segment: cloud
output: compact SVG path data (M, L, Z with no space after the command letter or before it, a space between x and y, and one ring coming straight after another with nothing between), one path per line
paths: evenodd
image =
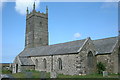
M33 8L33 6L34 0L16 0L15 3L16 3L15 8L17 12L23 15L27 14L26 13L26 12L27 6L30 12ZM41 0L35 0L35 8L37 9L39 5L40 1Z
M76 33L75 32L74 37L77 38L81 37L81 34L80 33Z

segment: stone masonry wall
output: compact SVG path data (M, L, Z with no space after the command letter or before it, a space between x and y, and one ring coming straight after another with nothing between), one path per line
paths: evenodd
M34 11L32 12L26 16L26 33L25 44L26 48L34 47L45 46L43 45L48 45L48 15L46 14L41 13Z
M41 56L37 57L31 57L31 58L35 65L35 61L38 60L38 67L35 67L35 70L40 71L45 71L50 72L51 70L51 56ZM46 59L46 62L47 66L45 70L44 66L44 64L43 60Z
M117 46L112 50L114 51L110 54L102 55L97 55L97 62L101 62L105 64L106 68L106 70L110 73L118 73L118 50Z
M77 61L76 63L78 55L79 54L72 54L68 55L57 55L53 56L53 62L54 66L53 64L53 70L54 70L58 73L68 75L78 75L78 72L76 67L77 65ZM58 59L61 58L62 62L62 70L60 70L58 64Z
M12 73L22 72L21 71L21 64L18 58L16 57L13 64L12 65Z
M113 71L113 66L114 64L112 59L111 58L111 54L106 54L108 55L97 55L97 62L102 62L106 67L106 71L108 71L110 73L114 72Z
M31 66L33 65L29 66L31 65L27 66L21 66L21 71L30 70L34 70L35 68L35 66Z
M96 58L95 54L96 56L96 51L94 46L90 38L88 38L88 39L79 53L78 62L77 60L78 64L78 67L77 68L79 72L79 74L89 74L97 72L96 71ZM93 67L89 68L91 67L88 67L88 53L91 51L93 55L92 59L93 59L92 63L93 61L92 65L93 63Z
M52 69L54 71L61 74L72 75L78 74L76 66L76 62L78 55L79 54L69 54L71 55L67 54L69 55L61 55L47 56L33 57L30 58L33 60L34 64L36 59L38 60L38 68L34 69L40 71L44 71L51 72ZM59 70L58 65L58 58L61 58L62 62L62 70ZM47 67L45 70L43 66L44 65L43 60L46 59L47 63Z
M93 44L91 40L92 39L88 39L88 40L85 44L82 49L79 53L80 54L71 54L61 55L45 56L31 57L31 58L35 64L35 61L37 58L38 62L38 68L36 68L36 70L41 71L45 71L49 72L53 70L54 71L61 74L70 75L75 75L84 74L88 74L96 72L96 58L95 56L96 52ZM91 68L88 67L88 57L87 57L89 52L91 51L93 55L92 59L93 57L93 67ZM59 57L62 61L62 70L60 70L58 65L58 61ZM47 61L47 67L45 70L43 66L44 65L43 60L46 59Z

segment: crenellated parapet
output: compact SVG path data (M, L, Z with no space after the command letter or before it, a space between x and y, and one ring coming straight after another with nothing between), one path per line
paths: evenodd
M34 1L33 8L32 12L29 12L28 7L27 8L26 13L27 11L26 15L26 19L27 19L33 16L42 17L49 19L48 18L48 7L46 5L46 13L41 12L43 13L39 12L41 11L36 11L35 8L35 3Z
M36 12L29 12L31 13L27 14L26 19L28 19L33 16L39 17L43 18L41 17L48 19L48 15L44 13L40 13L40 11Z

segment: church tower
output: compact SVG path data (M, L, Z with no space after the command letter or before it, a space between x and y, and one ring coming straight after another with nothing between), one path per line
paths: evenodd
M48 45L48 9L46 6L46 13L40 13L40 11L37 12L35 9L35 3L34 1L33 8L32 12L29 13L28 6L27 8L26 12L27 10L26 19L26 27L25 42L25 48L32 48L42 46Z

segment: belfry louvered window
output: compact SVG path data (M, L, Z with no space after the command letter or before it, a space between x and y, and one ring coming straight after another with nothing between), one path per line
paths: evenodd
M40 27L42 27L42 22L40 22Z

